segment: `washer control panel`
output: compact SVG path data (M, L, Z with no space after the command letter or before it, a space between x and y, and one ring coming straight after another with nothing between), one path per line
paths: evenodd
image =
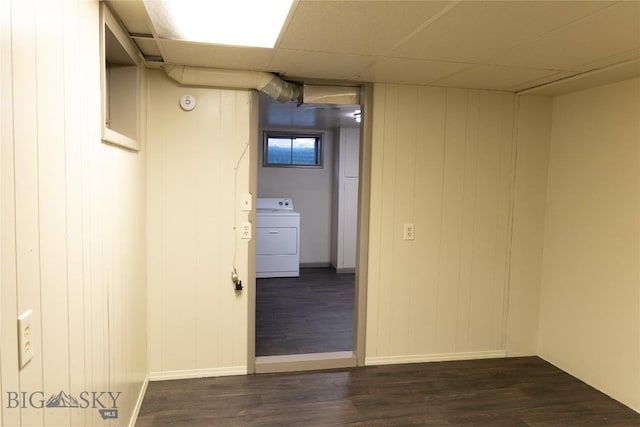
M273 210L293 210L293 201L289 198L258 198L256 204L256 209Z

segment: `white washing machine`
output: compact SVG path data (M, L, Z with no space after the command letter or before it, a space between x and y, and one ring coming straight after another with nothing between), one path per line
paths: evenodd
M256 278L285 277L299 277L300 228L300 213L294 211L292 199L282 198L257 198L256 211Z

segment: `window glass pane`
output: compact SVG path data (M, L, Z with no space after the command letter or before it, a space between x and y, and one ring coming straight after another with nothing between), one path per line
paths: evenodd
M292 143L291 139L277 138L268 138L267 145L267 164L291 164L292 158Z
M292 142L292 164L305 165L319 165L316 138L295 138Z
M322 168L322 136L314 134L293 134L269 133L265 132L263 159L263 166L290 167L305 167Z

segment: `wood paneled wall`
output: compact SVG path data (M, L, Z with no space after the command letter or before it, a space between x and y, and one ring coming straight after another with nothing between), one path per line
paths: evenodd
M249 141L257 136L257 124L250 114L258 94L247 91L225 90L179 86L159 71L150 71L150 124L148 179L148 248L150 367L152 379L184 378L198 376L239 374L247 372L247 330L248 290L236 294L230 280L234 261L245 287L249 288L249 245L254 242L239 239L233 223L254 218L256 214L238 211L241 193L253 192L255 207L255 181L257 141ZM196 96L197 106L192 112L185 112L179 108L179 98L186 93Z
M506 313L512 201L515 154L513 134L515 95L497 92L378 84L374 88L370 230L366 340L366 363L373 364L499 356L505 354ZM415 241L403 240L404 223L415 223Z
M32 408L27 402L24 408L10 408L7 392L42 392L44 399L61 391L77 397L83 391L103 391L122 392L117 401L119 416L111 425L128 425L143 390L147 371L144 206L145 152L136 153L105 145L100 140L99 22L97 1L2 0L0 4L1 64L1 258L0 316L1 328L0 381L2 396L1 425L60 426L105 425L97 409ZM34 310L30 329L35 357L21 371L18 366L16 317L28 309Z

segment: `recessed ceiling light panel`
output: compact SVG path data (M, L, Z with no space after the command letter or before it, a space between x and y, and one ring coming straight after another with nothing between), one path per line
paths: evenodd
M191 41L226 45L273 48L281 31L294 0L145 0L144 3L152 22L159 37L167 39Z

